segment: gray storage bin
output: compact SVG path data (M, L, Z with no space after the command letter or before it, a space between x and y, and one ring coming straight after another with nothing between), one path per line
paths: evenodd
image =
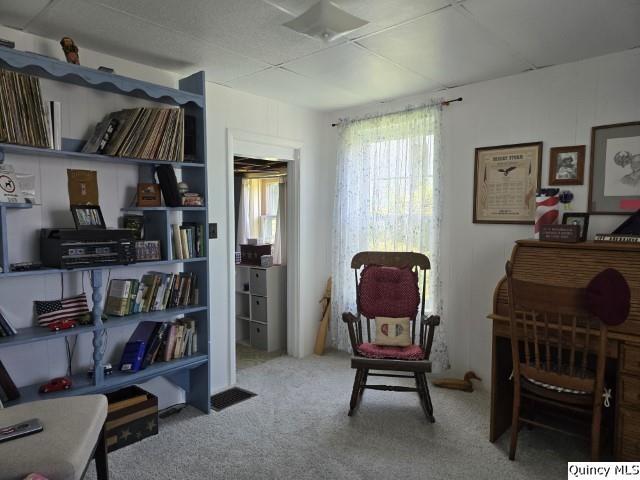
M256 295L267 296L267 274L266 270L260 269L256 269L252 268L250 271L250 290L251 294Z
M251 346L257 349L262 350L268 350L268 344L267 325L254 322L250 322L250 340Z

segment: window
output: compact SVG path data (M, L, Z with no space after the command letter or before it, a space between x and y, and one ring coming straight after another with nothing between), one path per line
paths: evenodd
M260 189L261 201L260 230L260 239L261 243L275 244L276 227L278 210L279 183L278 180L266 179L262 179Z
M271 244L275 243L279 198L279 178L244 178L242 185L241 203L239 209L238 245L246 243L248 238L255 238L261 243Z

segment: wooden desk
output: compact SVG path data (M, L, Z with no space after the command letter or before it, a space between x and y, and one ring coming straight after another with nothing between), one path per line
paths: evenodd
M615 458L620 461L640 461L640 246L625 244L597 243L591 242L567 244L526 240L516 241L511 258L515 278L557 285L586 286L595 275L607 268L616 268L626 277L631 289L631 308L629 317L623 324L609 329L607 357L615 364L615 385L608 385L613 391L615 418ZM496 286L493 302L493 311L489 316L493 323L492 360L492 380L490 442L496 441L511 425L513 386L509 379L512 369L510 343L506 276Z

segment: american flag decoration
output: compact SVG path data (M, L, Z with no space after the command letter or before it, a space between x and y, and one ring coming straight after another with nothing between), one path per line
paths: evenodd
M544 192L541 192L536 198L536 205L534 229L534 238L539 239L540 232L542 225L550 225L558 223L559 215L559 199L557 192L552 195L548 195Z
M47 327L52 322L63 320L73 320L89 312L85 292L76 296L60 300L46 301L34 301L38 325Z

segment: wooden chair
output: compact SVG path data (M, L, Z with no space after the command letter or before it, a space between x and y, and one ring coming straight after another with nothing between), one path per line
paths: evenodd
M607 339L607 326L586 309L586 289L555 286L519 280L513 277L512 266L507 261L506 270L508 283L514 392L509 458L514 461L519 427L523 424L538 426L575 435L577 433L531 418L530 414L540 413L533 410L526 417L521 415L521 403L524 398L535 406L540 403L572 412L571 418L582 415L591 417L590 434L583 436L591 439L591 459L597 462L599 455L600 436ZM595 369L588 364L589 351L596 353Z
M420 295L418 278L420 271L424 274L430 269L429 259L423 254L406 252L360 252L353 257L351 265L355 273L358 311L357 315L347 312L343 313L343 321L347 323L353 354L350 367L356 370L350 404L349 417L356 410L365 389L408 392L418 392L421 405L428 421L434 422L433 409L425 373L431 372L431 363L429 359L435 328L440 322L440 317L436 315L425 315L425 297ZM409 317L411 322L411 346L392 349L395 354L389 355L389 349L372 345L371 322L377 315L396 318ZM416 388L391 385L367 385L368 377L382 377L407 378L415 379ZM416 343L416 321L419 317L418 343ZM363 341L363 331L366 327L367 341ZM426 275L423 276L423 293L426 286ZM383 279L381 283L377 283L376 277ZM358 272L362 267L361 276L359 281ZM373 349L375 358L371 357ZM397 372L405 372L410 374L402 374Z

